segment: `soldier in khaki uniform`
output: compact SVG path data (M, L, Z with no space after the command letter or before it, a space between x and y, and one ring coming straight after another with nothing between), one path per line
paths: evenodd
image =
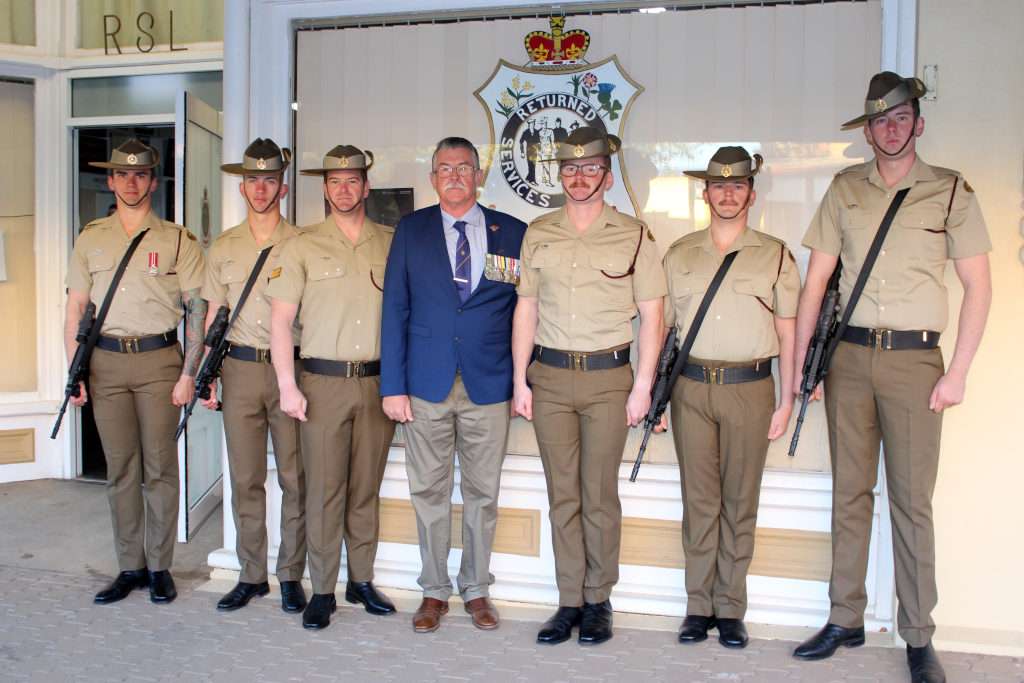
M181 406L190 402L194 389L194 379L203 350L203 321L208 307L200 296L205 258L192 232L154 216L151 205L158 181L153 170L161 163L157 151L133 138L112 151L110 162L89 162L109 172L107 184L116 197L116 213L86 225L75 244L67 277L68 296L65 326L65 345L70 360L76 350L75 331L90 299L100 309L121 259L140 230L145 232L118 285L90 363L89 383L96 421L108 467L107 487L120 572L113 583L94 597L100 604L120 601L135 588L148 586L153 603L170 603L177 595L170 571L177 527L179 487L177 449L173 436ZM176 331L184 309L188 313L184 359ZM71 402L80 407L88 398L83 385L81 395Z
M760 486L769 442L785 433L793 405L792 387L795 319L800 283L794 257L782 241L747 227L747 217L756 197L753 180L763 164L758 154L753 158L741 147L721 147L710 160L707 170L684 172L706 183L703 196L712 213L710 227L684 236L670 247L664 260L669 292L665 308L666 325L676 325L679 340L685 337L711 281L727 254L738 252L701 325L683 372L674 388L671 403L674 442L680 466L683 504L683 545L686 558L687 616L677 637L684 643L703 641L709 629L717 627L720 642L727 647L745 647L749 639L743 621L747 606L746 578L753 551ZM779 357L781 400L776 409L775 387L771 372L772 358Z
M386 615L395 611L394 605L371 584L378 539L379 492L396 423L386 417L380 405L380 326L384 271L394 231L366 219L364 202L369 192L367 173L373 161L372 154L344 144L327 152L321 168L303 170L302 174L322 176L331 213L324 222L307 228L286 244L278 266L271 273L267 296L271 297L271 351L281 393L281 410L299 420L306 485L306 523L310 570L314 593L303 614L303 626L315 629L327 628L336 604L334 591L338 576L343 538L347 548L348 578L345 596L350 603L363 603L369 613ZM301 340L302 371L296 384L293 355L293 324L298 313L302 325Z
M614 184L609 158L622 147L619 139L586 126L575 131L556 150L566 203L563 209L542 216L529 224L523 244L519 298L513 323L514 407L519 414L533 420L547 481L560 608L538 633L538 643L558 643L568 639L577 624L580 644L598 644L612 637L612 610L609 598L617 579L622 510L618 495L618 472L629 427L637 425L647 413L662 333L662 298L666 292L665 277L652 236L645 224L604 203L604 195ZM633 337L631 320L640 311L639 356L635 380L629 364L629 347Z
M238 189L248 205L247 220L220 235L209 250L207 271L202 295L210 304L206 326L212 325L218 307L227 305L233 313L262 249L271 249L250 292L228 334L230 345L222 367L223 413L232 491L232 509L237 533L236 550L242 570L237 585L218 602L217 609L228 611L244 607L252 597L269 593L267 565L266 494L268 427L273 441L277 475L282 494L277 576L281 585L282 608L287 612L300 612L307 604L301 584L306 554L304 510L305 484L300 452L298 422L280 409L279 392L269 350L271 313L266 291L270 274L278 267L283 243L298 233L280 214L280 201L289 192L283 176L292 155L269 139L256 138L245 151L242 162L222 165L222 171L243 177ZM203 406L216 410L215 385ZM298 351L298 331L293 331L293 348Z
M802 368L802 356L812 333L828 279L841 258L840 298L844 307L883 216L897 191L909 189L888 233L845 333L835 352L824 389L829 428L833 478L831 609L828 625L793 652L798 658L819 659L832 655L839 645L854 646L864 643L865 578L880 441L883 447L893 532L899 632L907 644L908 663L913 681L945 681L944 673L931 643L934 627L931 612L937 602L934 536L931 500L936 480L943 409L962 402L968 370L982 336L991 298L987 229L971 186L956 171L927 165L916 154L916 140L926 128L918 105L925 88L920 80L883 71L870 80L864 114L844 124L843 129L862 128L876 158L840 171L831 183L803 240L812 253L798 311L796 368ZM950 258L964 289L955 348L947 370L937 342L947 323L948 305L944 274Z

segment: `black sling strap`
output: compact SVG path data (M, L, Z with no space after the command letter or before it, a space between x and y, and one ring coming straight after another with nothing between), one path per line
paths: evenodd
M119 284L130 260L148 231L148 228L142 230L133 239L117 267L99 310L86 342L87 353L91 353L97 342L104 322Z
M859 274L851 291L850 297L826 354L824 367L829 367L831 358L840 341L845 333L854 309L861 295L880 252L883 243L898 210L911 188L904 188L895 194L881 222L877 232L870 246ZM840 263L836 268L842 268Z
M689 355L703 321L717 292L729 269L740 251L735 251L727 254L714 276L697 310L694 318L681 345L672 368L668 384L670 388L674 386L688 360Z
M258 258L244 286L225 331L225 337L232 327L240 313L244 304L249 296L254 285L274 245L270 245L260 251Z

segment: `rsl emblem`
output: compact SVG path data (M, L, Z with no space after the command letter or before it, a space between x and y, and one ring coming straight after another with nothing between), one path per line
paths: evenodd
M524 39L527 61L521 66L501 60L488 80L474 93L486 112L491 134L491 153L484 163L486 175L481 201L512 212L526 219L565 205L555 157L556 148L577 128L585 126L621 137L630 106L643 89L627 75L614 55L594 63L586 61L591 35L580 29L565 30L565 17L556 16L549 19L550 31L532 31ZM612 172L616 181L609 193L608 202L625 211L630 207L637 212L620 154L612 156ZM583 148L577 148L577 159L583 155Z

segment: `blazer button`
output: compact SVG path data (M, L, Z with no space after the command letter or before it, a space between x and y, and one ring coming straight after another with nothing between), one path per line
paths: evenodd
M457 313L461 314L463 311L463 309L462 308L458 308L457 311Z
M454 336L454 342L458 343L460 342L460 338L456 336L455 338Z

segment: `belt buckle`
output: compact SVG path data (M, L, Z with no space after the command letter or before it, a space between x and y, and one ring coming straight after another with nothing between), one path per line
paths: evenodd
M724 368L719 368L703 366L701 367L704 384L723 385L724 383Z
M349 361L348 364L348 377L362 377L364 370L364 363L361 361Z
M271 363L271 354L270 349L256 349L257 353L257 361L263 363Z
M892 330L888 329L873 329L871 332L871 336L872 346L879 349L886 350L892 350Z
M586 362L588 355L586 352L569 352L570 362L570 369L583 371L587 371Z
M140 353L140 339L135 337L131 338L120 338L119 341L120 348L122 353Z

